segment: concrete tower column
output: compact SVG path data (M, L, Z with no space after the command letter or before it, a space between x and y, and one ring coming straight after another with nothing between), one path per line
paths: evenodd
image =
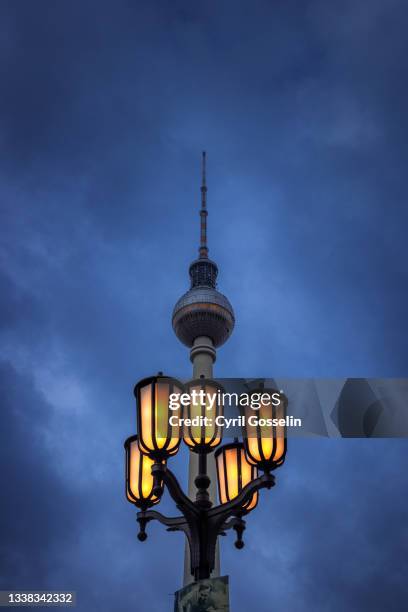
M190 352L190 358L193 364L193 379L197 379L203 377L211 379L213 376L213 364L216 359L216 352L212 340L204 336L200 336L194 340L193 346ZM207 457L207 472L211 482L208 490L210 501L215 505L217 502L217 480L216 467L214 453L210 453ZM198 473L198 455L193 452L189 452L189 469L188 494L191 499L195 499L196 491L196 487L194 481ZM184 569L184 586L194 581L190 569L190 553L187 540L185 546ZM218 544L217 546L215 566L212 577L220 576L220 558Z
M216 358L216 349L224 344L232 334L235 323L235 319L233 309L228 299L218 291L217 286L218 267L215 262L209 259L207 241L207 214L206 155L203 151L202 164L202 175L200 221L200 235L199 258L190 264L189 271L191 287L177 302L173 310L172 323L175 334L182 343L191 349L190 358L193 364L193 379L203 378L213 378L213 364ZM217 500L217 487L216 468L214 454L210 453L207 458L207 472L211 482L208 492L210 499L214 505ZM189 484L188 493L191 499L195 499L196 493L195 479L198 474L198 455L190 451L189 468ZM190 556L186 545L184 573L184 584L190 583L193 579L190 573ZM219 553L217 548L216 561L212 576L219 576Z

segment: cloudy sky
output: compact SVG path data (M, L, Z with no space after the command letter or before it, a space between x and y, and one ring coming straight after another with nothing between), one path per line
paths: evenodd
M188 286L188 264L198 254L200 150L208 151L209 247L220 268L219 287L234 305L237 323L233 336L218 353L217 376L382 376L407 376L407 165L408 161L407 4L398 0L279 0L174 2L2 0L0 7L0 234L0 395L0 589L76 589L79 610L162 612L172 609L172 593L181 586L183 538L152 524L146 544L137 542L134 510L123 496L123 440L136 430L132 388L136 380L160 370L187 379L191 370L187 350L175 339L170 322L172 306ZM408 480L408 444L403 440L299 440L291 444L276 486L250 518L244 551L235 551L230 534L222 543L222 571L230 575L233 612L266 612L277 607L295 612L403 610L407 608ZM185 481L188 456L184 450L173 461L177 474Z

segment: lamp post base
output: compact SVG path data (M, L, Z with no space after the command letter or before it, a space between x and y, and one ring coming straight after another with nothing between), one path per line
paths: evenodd
M225 576L201 580L186 586L175 593L175 599L174 612L184 612L189 609L195 612L205 612L208 610L214 610L214 612L230 612L229 599L229 576Z

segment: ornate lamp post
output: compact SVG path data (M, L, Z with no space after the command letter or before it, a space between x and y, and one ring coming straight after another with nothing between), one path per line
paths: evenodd
M173 416L168 400L168 388L183 388L177 380L160 377L142 380L136 387L138 424L142 424L142 434L128 439L125 444L127 452L127 498L140 509L136 517L140 527L138 538L142 541L147 539L146 526L150 521L157 520L166 526L169 531L183 531L188 539L191 560L190 571L195 580L208 579L215 566L217 538L232 528L237 533L236 547L240 549L244 546L242 536L246 525L242 517L250 512L258 503L258 490L265 488L269 489L275 485L275 479L271 471L283 463L283 455L277 462L270 456L267 461L262 453L259 460L252 457L250 462L243 443L237 440L218 449L216 455L220 504L214 506L209 497L208 490L211 481L207 471L207 455L221 440L221 432L214 432L212 426L192 432L190 427L184 429L184 440L191 451L197 453L199 469L195 479L196 494L194 501L183 492L175 476L167 465L167 460L178 451L180 439L176 441L170 430L165 437L158 427L149 426L148 437L143 429L143 423L164 422ZM173 519L149 508L160 501L164 486L166 487L181 514ZM157 399L157 392L150 389L151 385L166 384L161 403ZM271 430L272 439L268 440L267 448L276 448L280 443L275 439L279 431ZM213 389L215 382L202 379L199 384ZM184 419L192 412L189 404L184 411ZM189 385L190 393L196 382ZM140 391L148 386L146 394ZM172 383L161 383L163 379ZM258 475L258 469L263 473Z

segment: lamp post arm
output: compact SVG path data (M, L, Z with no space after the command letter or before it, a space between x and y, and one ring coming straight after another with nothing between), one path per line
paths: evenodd
M159 512L152 510L142 511L137 513L137 520L141 519L147 522L154 520L156 520L172 530L176 530L181 529L187 524L185 519L183 516L177 517L167 517Z
M209 518L222 521L224 522L227 518L236 514L242 513L244 504L249 500L256 491L265 488L269 489L275 485L275 477L269 473L264 473L263 475L253 480L245 486L237 497L230 501L212 508L208 512Z
M143 510L137 513L137 520L139 524L139 528L138 539L143 542L147 539L146 527L149 522L153 520L156 520L165 525L168 531L183 531L190 538L190 534L187 521L184 517L175 517L173 518L167 517L160 513L152 510L144 511Z
M251 498L255 492L263 488L271 488L275 483L275 478L271 473L267 472L255 479L243 488L240 494L233 500L215 507L208 506L205 499L199 499L194 503L182 490L174 474L162 463L155 463L152 467L152 474L159 490L164 483L177 507L184 516L169 518L154 510L146 510L138 513L137 520L140 526L139 540L143 541L147 539L146 526L150 520L157 520L163 524L171 531L183 531L187 537L190 549L191 572L196 580L209 578L215 565L216 539L227 530L233 529L237 532L236 548L243 548L242 535L245 529L245 522L241 517L245 513L244 506ZM208 484L203 480L207 474L199 474L197 485L202 485L201 493L205 493Z
M242 524L242 519L237 517L233 517L228 520L227 520L222 524L220 528L223 531L219 533L232 529L235 529L237 526Z
M225 533L224 532L229 529L234 529L237 535L237 539L235 542L235 546L237 549L241 549L244 547L243 536L243 532L245 531L246 525L245 521L240 517L232 517L226 522L221 525L221 529L224 531L220 531L220 535Z
M161 463L157 463L152 466L152 475L156 478L161 479L167 488L171 496L177 507L187 519L193 515L198 517L199 510L186 494L183 491L177 479L168 467Z

